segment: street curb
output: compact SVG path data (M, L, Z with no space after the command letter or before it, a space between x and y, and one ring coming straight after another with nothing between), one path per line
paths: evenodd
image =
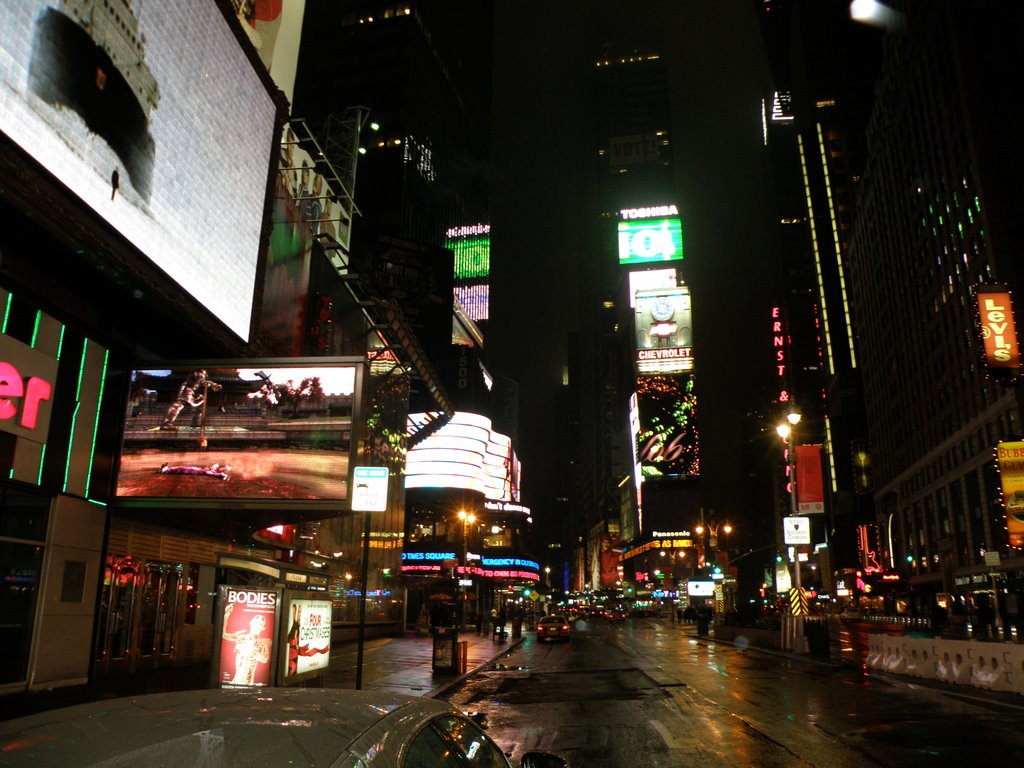
M493 664L495 660L517 648L525 639L521 637L511 641L507 644L503 644L497 647L498 652L472 669L456 677L446 681L441 685L433 689L423 696L427 698L438 698L478 673L485 668Z

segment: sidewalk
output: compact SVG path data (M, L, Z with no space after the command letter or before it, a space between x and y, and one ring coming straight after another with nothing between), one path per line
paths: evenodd
M519 645L523 638L510 638L501 642L471 631L459 634L458 640L466 642L467 654L466 672L432 670L434 637L408 633L399 637L370 638L364 641L361 688L365 690L384 690L397 693L435 698L442 695L468 677ZM210 665L205 663L181 667L168 667L115 677L102 678L83 685L31 692L0 694L0 721L25 715L93 701L152 693L210 688ZM323 687L355 689L359 644L353 641L332 645L330 666L323 680Z

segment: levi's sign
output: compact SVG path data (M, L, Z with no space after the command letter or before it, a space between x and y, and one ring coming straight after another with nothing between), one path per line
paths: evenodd
M56 378L57 360L5 336L0 336L0 430L31 438L41 442L46 442L50 416L50 403Z
M993 290L983 286L977 290L976 296L985 363L987 368L1014 369L1021 367L1020 353L1009 291L997 289Z

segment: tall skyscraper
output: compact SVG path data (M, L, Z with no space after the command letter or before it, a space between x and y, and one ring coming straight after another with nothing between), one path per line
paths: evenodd
M800 0L760 0L758 10L773 75L773 88L763 99L764 141L771 163L778 223L778 247L784 285L773 317L779 381L765 407L769 418L779 422L790 410L801 413L797 443L820 445L823 477L823 514L814 516L812 527L819 554L814 581L831 592L836 570L860 567L857 530L873 520L870 498L870 466L860 377L859 340L854 327L850 279L849 237L856 208L856 194L866 154L864 135L879 59L880 32L852 21L846 0L819 2ZM785 496L776 506L788 507ZM778 443L775 449L780 455L785 447Z
M1019 524L1003 504L996 449L999 442L1019 440L1022 431L1021 390L1015 380L989 377L981 360L975 294L979 286L993 284L1019 290L1022 286L1020 210L1022 161L1013 132L1020 101L1020 83L1003 75L1019 66L1013 36L1024 20L1024 10L1017 3L947 2L897 4L900 22L886 33L884 62L868 132L868 160L861 184L849 258L873 466L882 564L909 580L902 597L924 613L933 601L955 612L989 598L994 583L1004 611L1018 612L1022 553L1012 534Z

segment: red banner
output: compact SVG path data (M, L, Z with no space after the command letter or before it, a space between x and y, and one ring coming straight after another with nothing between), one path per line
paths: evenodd
M797 514L824 514L824 496L820 445L797 445L795 451L797 494Z

